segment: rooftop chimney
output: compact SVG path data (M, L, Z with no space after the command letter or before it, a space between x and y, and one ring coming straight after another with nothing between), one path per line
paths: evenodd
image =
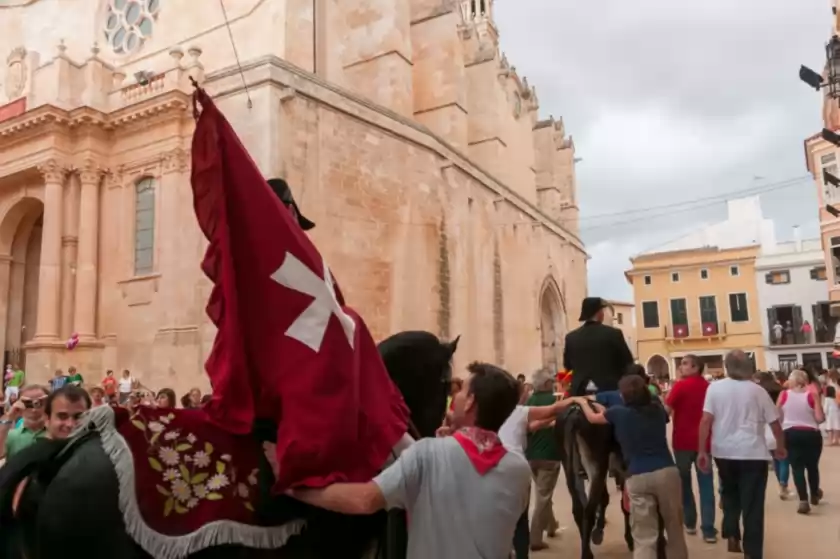
M793 227L793 235L795 246L796 252L802 252L803 246L800 229L798 225Z

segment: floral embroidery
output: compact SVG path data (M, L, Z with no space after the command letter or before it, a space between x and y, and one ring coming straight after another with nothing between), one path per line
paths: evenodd
M138 413L131 417L132 424L144 433L148 444L148 460L150 467L161 475L161 484L156 486L158 492L166 498L163 512L164 518L174 512L178 514L184 514L200 505L201 501L215 501L230 498L240 501L247 510L254 512L250 499L258 482L258 470L254 469L243 482L237 482L237 470L231 463L232 457L227 453L214 458L215 449L209 441L197 448L198 439L192 432L183 437L179 430L168 427L175 418L174 414L163 415L152 421L147 421ZM160 445L161 438L166 445Z
M210 458L205 451L198 451L191 456L191 461L196 467L203 468L209 466L210 462Z

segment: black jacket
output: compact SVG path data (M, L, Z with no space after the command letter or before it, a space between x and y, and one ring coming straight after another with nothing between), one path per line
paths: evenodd
M616 390L620 378L634 361L623 334L619 329L596 322L588 322L568 334L565 339L564 356L564 369L573 372L571 394L577 396L583 395L590 380L598 387L598 391Z

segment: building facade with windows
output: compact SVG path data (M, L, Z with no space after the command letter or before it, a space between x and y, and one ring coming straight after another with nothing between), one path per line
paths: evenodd
M635 307L633 303L621 301L609 301L611 306L606 310L605 322L619 329L623 332L626 341L634 357L638 357L636 333L636 326Z
M650 374L673 378L680 359L687 354L697 354L711 372L722 371L725 354L732 349L741 349L751 355L759 368L765 366L761 313L755 278L755 264L762 245L772 245L774 241L772 222L762 217L758 197L728 201L728 220L701 228L693 233L631 259L632 268L625 274L633 289L636 314L637 349L639 362L646 366Z
M831 355L838 318L831 316L825 262L820 239L801 240L796 230L793 241L766 247L756 260L756 287L761 308L762 333L764 340L766 367L770 370L781 370L788 372L797 366L811 365L821 369L833 365Z
M107 369L129 369L150 388L207 386L203 369L216 332L204 313L211 286L199 267L207 244L194 218L190 173L193 121L191 77L215 99L265 177L285 177L304 213L318 225L310 235L331 268L347 300L363 316L377 340L402 330L427 330L447 339L464 333L453 365L456 371L472 359L492 360L518 372L560 366L565 334L574 326L586 290L586 252L578 234L574 145L561 120L540 119L537 93L500 52L492 0L247 0L225 1L227 18L219 7L198 10L196 0L76 0L71 11L59 0L0 0L0 169L0 344L7 360L25 364L29 381L45 381L57 369L75 365L89 378L96 379ZM81 341L70 351L65 343L74 332Z
M840 217L834 215L826 208L830 208L835 212L840 212L840 187L834 186L825 179L825 172L840 178L840 148L822 138L822 133L818 132L804 141L806 167L813 177L817 190L820 237L826 271L826 283L832 316L840 317ZM840 133L840 102L829 95L831 88L823 88L822 111L823 127L836 133ZM837 35L840 30L840 12L837 0L835 0L832 21L832 35Z

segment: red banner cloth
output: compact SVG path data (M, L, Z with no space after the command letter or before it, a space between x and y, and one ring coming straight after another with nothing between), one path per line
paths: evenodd
M193 100L202 106L192 142L192 184L196 217L210 244L201 267L214 284L206 312L218 329L214 345L205 366L213 388L213 398L206 409L220 427L235 433L249 433L255 418L276 420L278 477L275 492L298 486L320 487L338 481L368 481L375 475L407 428L408 409L388 374L364 321L344 303L344 299L320 253L271 190L234 131L204 91L198 89Z
M261 447L252 437L234 435L220 430L209 421L202 410L178 410L149 408L140 406L132 414L121 408L115 408L116 427L128 446L133 458L136 495L139 510L146 524L156 531L169 536L183 536L194 532L211 522L223 520L254 526L259 524L255 509L259 493L258 478Z

